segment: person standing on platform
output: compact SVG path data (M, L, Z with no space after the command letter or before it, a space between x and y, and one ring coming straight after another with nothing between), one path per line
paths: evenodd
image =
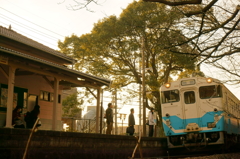
M113 107L112 103L108 103L108 107L105 114L107 123L107 127L106 134L111 134L113 127L113 112L112 107Z
M128 130L129 128L128 132L131 137L133 135L135 131L134 127L135 123L134 113L134 109L132 109L134 108L130 109L130 113L128 119L128 127L129 125Z
M156 115L154 111L154 108L151 108L148 115L149 124L148 122L149 126L149 137L153 137L154 127L156 124Z

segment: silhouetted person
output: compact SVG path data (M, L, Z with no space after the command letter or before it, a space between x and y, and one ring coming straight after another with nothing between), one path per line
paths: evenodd
M32 129L37 119L39 114L40 114L40 106L39 105L35 105L33 110L31 112L27 112L26 116L25 117L26 127Z
M135 123L134 113L134 109L132 109L134 108L130 109L130 113L128 119L128 123L129 129L128 127L129 130L128 131L129 135L133 136L131 135L133 135L135 131L134 127Z
M111 133L113 126L113 112L112 107L113 107L112 103L108 103L108 107L106 111L107 128L106 133L107 134L111 134Z

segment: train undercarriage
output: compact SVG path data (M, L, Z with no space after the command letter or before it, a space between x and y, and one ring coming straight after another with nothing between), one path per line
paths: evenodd
M189 133L185 135L171 136L168 137L168 148L180 148L184 147L190 151L194 151L199 150L210 147L213 147L220 150L225 151L229 151L229 150L237 148L239 145L240 147L240 135L230 134L228 134L224 132L218 132L196 133L192 132L194 133Z

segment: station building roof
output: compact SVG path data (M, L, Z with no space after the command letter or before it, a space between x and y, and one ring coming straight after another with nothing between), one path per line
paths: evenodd
M29 38L22 35L10 29L0 26L0 53L1 59L5 59L7 63L3 67L4 63L0 61L0 65L2 66L3 71L7 71L6 65L16 65L18 68L16 75L38 74L50 77L49 80L53 79L52 77L56 77L61 79L60 84L64 85L68 85L72 87L100 87L104 85L109 86L111 82L109 79L107 79L88 74L72 69L67 66L73 65L75 61L71 58L60 52L50 48Z

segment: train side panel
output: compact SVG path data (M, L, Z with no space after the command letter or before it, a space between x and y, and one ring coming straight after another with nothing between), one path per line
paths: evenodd
M231 135L234 134L240 135L240 103L237 97L230 91L224 86L223 87L223 102L222 102L224 106L223 108L225 113L224 114L225 118L224 119L224 132Z

